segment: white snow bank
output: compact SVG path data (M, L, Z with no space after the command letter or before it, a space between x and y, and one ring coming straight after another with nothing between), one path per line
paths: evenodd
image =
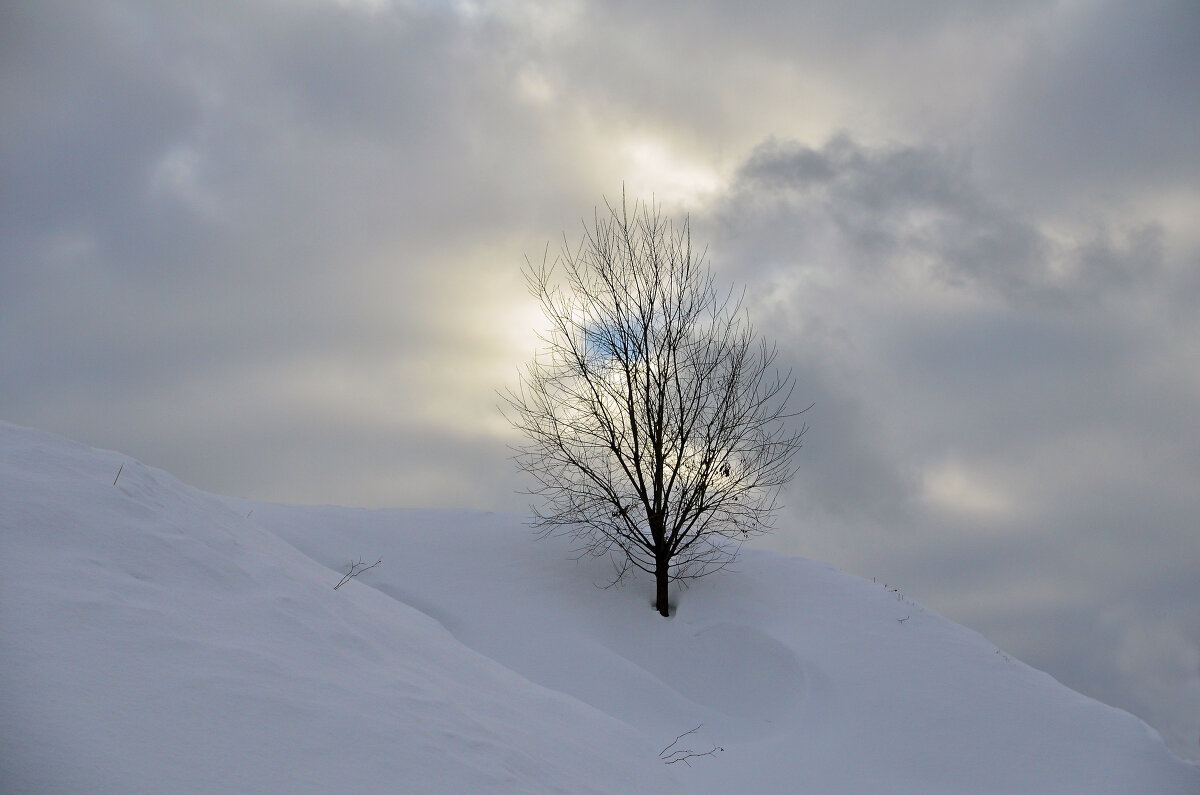
M670 792L675 785L645 739L633 729L571 698L543 689L468 649L425 615L367 587L331 588L337 577L216 499L119 455L95 451L43 434L0 423L0 792L136 793L195 792Z
M1200 793L1200 770L1175 758L1141 720L1075 693L893 591L806 560L746 551L732 573L699 580L683 593L671 620L652 611L649 582L603 590L609 571L600 561L573 561L560 541L534 543L518 519L484 514L275 506L211 497L117 454L95 451L49 435L0 424L0 790L46 792L581 792L1114 792ZM678 747L722 751L667 768L656 756L678 734L699 725ZM385 561L336 592L332 589L350 558Z

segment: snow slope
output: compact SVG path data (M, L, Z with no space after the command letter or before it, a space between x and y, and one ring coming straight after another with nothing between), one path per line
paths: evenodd
M675 785L637 731L578 701L538 686L463 646L433 620L380 592L363 586L331 590L338 577L212 497L185 486L163 472L33 431L0 424L0 791L7 793L330 792L598 792L671 791Z
M894 591L805 560L747 550L732 573L699 580L681 595L675 616L665 621L652 610L649 583L603 589L609 571L601 561L573 561L561 541L533 542L517 518L473 513L288 507L212 497L118 454L98 451L46 434L0 423L0 791L9 792L1113 792L1200 793L1200 770L1171 756L1155 732L1138 719L1073 692L1004 654L974 633L927 612ZM700 725L676 747L719 752L667 767L657 756L678 734ZM338 591L332 589L349 559L385 560Z

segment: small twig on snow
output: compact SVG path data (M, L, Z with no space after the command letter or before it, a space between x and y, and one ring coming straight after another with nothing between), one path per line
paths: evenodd
M660 751L659 758L669 765L681 762L690 767L689 759L707 756L714 756L725 749L716 746L704 752L697 752L687 748L672 750L683 738L696 732L704 725L699 723L696 727L676 737L672 743Z
M114 481L113 485L116 486L120 476L123 471L124 463L122 463Z
M360 558L357 563L351 561L350 569L334 587L334 590L337 590L351 579L368 570L383 563L381 556L374 564L368 565Z

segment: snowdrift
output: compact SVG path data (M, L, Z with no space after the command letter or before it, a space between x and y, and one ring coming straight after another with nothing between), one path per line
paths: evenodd
M675 616L665 621L652 610L649 582L604 589L610 572L602 561L574 560L559 541L534 543L518 518L487 514L278 506L213 497L117 453L93 450L48 434L0 423L0 790L7 792L1114 792L1200 793L1200 770L1171 756L1155 732L1129 714L1081 696L892 590L809 561L747 550L731 573L699 581L681 593ZM385 562L334 592L349 559ZM705 754L668 767L659 752L694 726L675 748Z

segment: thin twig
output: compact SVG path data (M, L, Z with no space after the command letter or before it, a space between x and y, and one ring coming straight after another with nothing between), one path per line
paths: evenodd
M714 756L725 749L715 746L707 751L701 752L694 751L688 747L676 750L672 750L683 738L695 733L704 725L699 723L696 727L677 736L673 742L659 752L659 758L669 765L681 762L690 767L689 759L710 756Z
M350 569L334 587L335 591L367 570L379 566L383 561L382 557L377 561L368 566L360 557L358 563L350 562Z
M659 752L660 758L672 748L682 739L698 731L703 726L702 722L695 727L681 734L674 739L674 741Z

